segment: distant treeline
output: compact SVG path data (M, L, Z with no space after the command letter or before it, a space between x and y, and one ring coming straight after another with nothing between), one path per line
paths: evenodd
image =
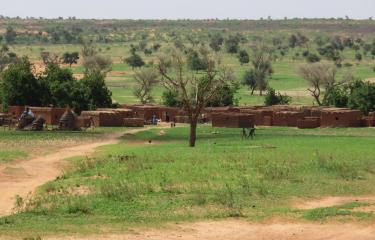
M301 31L306 32L326 34L341 34L359 36L374 36L375 30L375 23L372 19L364 20L338 19L297 19L275 20L270 19L256 20L220 20L216 19L198 20L93 20L77 19L73 17L66 19L61 18L57 19L29 18L25 19L0 16L0 25L4 34L0 34L0 40L7 42L8 44L59 43L81 43L85 38L89 38L101 43L120 42L126 42L144 40L151 37L157 40L168 40L165 35L170 36L185 34L191 34L187 31L203 32L204 33L215 31L224 33L243 32L265 34L272 34L276 31L279 33Z

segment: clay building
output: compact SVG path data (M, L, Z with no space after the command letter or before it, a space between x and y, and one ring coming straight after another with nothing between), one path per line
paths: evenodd
M255 122L255 116L251 114L241 113L214 113L216 114L212 114L212 127L229 128L254 128Z
M320 117L305 117L301 119L298 119L297 122L297 127L301 129L307 129L316 128L320 127Z
M125 109L131 109L133 112L133 117L136 118L141 118L145 120L146 121L150 121L155 115L157 119L158 119L169 122L169 121L173 121L178 114L179 109L177 108L168 107L156 105L123 105L124 110Z
M144 120L140 118L124 118L123 120L124 122L124 126L127 127L143 127L144 125Z
M264 109L247 110L243 110L240 112L254 114L255 116L255 124L261 126L272 126L274 121L273 116L274 111L270 108L262 108Z
M121 115L121 114L111 111L82 111L81 113L81 117L87 117L91 118L91 122L93 123L95 127L114 127L123 126L123 119Z
M65 112L65 108L61 108L43 107L29 107L36 117L40 117L44 119L48 125L58 125L60 119L64 113ZM7 111L14 116L12 117L19 118L25 109L25 106L10 106Z
M281 111L277 111L273 113L273 126L280 126L297 127L298 120L303 119L305 116L303 112L282 111Z
M361 112L358 110L343 109L337 108L329 108L321 110L321 127L360 127L361 125L361 120L363 116Z

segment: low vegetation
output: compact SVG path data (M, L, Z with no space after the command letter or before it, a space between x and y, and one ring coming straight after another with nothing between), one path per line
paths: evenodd
M373 140L375 133L372 129L325 129L301 130L286 128L261 128L257 130L257 135L253 141L241 140L240 131L235 129L214 129L207 127L198 127L199 143L195 149L186 148L185 142L189 129L185 127L164 130L164 135L157 129L132 135L126 135L120 144L103 147L93 158L76 158L71 160L75 167L55 180L43 186L35 198L18 200L18 214L0 219L0 234L16 234L42 235L50 233L95 233L101 231L114 231L135 226L157 225L169 222L236 217L257 221L277 216L299 219L324 220L345 217L358 220L375 219L371 213L359 214L350 211L356 206L331 208L316 210L303 210L293 209L293 199L333 195L367 195L374 194L375 168L372 157L374 153ZM101 228L92 228L93 224Z

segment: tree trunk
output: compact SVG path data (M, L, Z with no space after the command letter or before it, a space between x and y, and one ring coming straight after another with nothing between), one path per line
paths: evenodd
M252 88L251 95L254 95L255 88Z
M196 137L197 123L197 119L192 119L190 124L190 128L189 143L189 147L195 147Z

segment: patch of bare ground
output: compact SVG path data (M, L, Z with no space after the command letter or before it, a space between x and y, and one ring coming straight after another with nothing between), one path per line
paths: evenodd
M279 90L280 94L285 95L292 97L309 97L311 96L311 92L310 94L307 89L297 89L293 90L288 90L280 91Z
M336 196L334 197L327 197L319 199L306 200L302 200L300 199L295 201L293 205L294 208L305 210L311 209L322 208L337 206L349 203L356 202L371 203L375 203L375 196L362 196L358 197L350 196Z
M196 240L200 239L209 240L337 240L371 240L375 239L375 225L341 224L291 223L273 223L267 224L263 223L259 224L250 223L243 220L224 220L220 221L210 221L191 223L173 224L164 229L132 229L126 234L101 235L95 236L70 236L48 237L42 239L55 240L65 239L68 240L81 240L88 239L97 240L101 239L112 240L142 240L146 239L153 240Z
M62 148L56 151L52 154L47 155L24 160L16 161L6 166L0 167L0 188L1 192L0 197L0 216L5 216L11 214L14 204L16 196L24 198L26 197L36 190L36 188L47 182L55 179L67 165L65 159L77 156L83 156L92 154L96 148L105 145L118 143L118 138L122 136L125 133L134 133L147 130L149 128L142 128L140 129L134 129L123 132L119 132L106 136L102 141L86 144L82 144L72 147Z
M357 207L353 209L352 210L352 211L357 212L362 212L371 213L375 214L375 205L368 205L370 206L365 206Z

